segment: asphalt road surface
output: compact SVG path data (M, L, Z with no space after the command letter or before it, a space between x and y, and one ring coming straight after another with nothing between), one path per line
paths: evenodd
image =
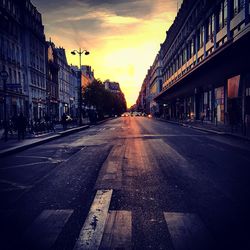
M0 193L1 197L0 210L0 249L108 249L153 249L188 250L224 249L245 250L250 249L250 142L225 136L212 134L143 117L121 117L76 133L4 158L0 159Z

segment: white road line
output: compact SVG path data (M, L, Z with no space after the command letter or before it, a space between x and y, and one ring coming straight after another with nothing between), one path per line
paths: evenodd
M28 156L24 155L25 156L20 155L22 156L19 155L17 155L13 157L20 158L30 158L43 159L50 159L48 157L44 156L31 156L33 155Z
M37 218L25 233L23 238L24 244L28 247L27 249L45 250L50 249L55 242L57 238L73 212L73 210L44 210Z
M55 164L63 162L64 161L58 160L55 160L51 161L45 161L41 162L29 163L17 165L10 167L6 167L0 168L0 172L2 170L6 170L20 168L30 166L45 164L49 163L51 164Z
M107 129L105 128L102 128L98 129L98 131L103 131Z
M79 237L75 245L74 250L89 249L94 250L99 248L102 238L106 221L108 214L109 207L112 195L113 190L112 189L110 190L98 190L89 212L86 220L80 232Z
M25 186L21 184L14 182L2 179L0 180L0 184L4 184L10 186L10 187L5 188L1 188L1 191L0 192L4 192L8 191L19 190L28 189L32 187L33 186Z
M164 215L172 240L175 250L200 250L215 249L214 241L207 229L201 220L198 215L189 213L164 212Z

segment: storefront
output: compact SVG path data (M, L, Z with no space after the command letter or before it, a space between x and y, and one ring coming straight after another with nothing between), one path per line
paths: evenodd
M227 103L228 123L233 126L241 124L242 120L242 97L240 87L240 82L241 78L240 75L238 75L228 79L227 84L227 98L228 96Z
M225 106L224 97L225 93L224 86L220 86L222 87L215 88L214 93L215 93L214 108L214 114L215 122L218 123L224 123L225 119Z
M11 117L16 116L22 112L25 116L28 116L28 109L26 105L26 100L24 95L18 93L14 93L8 92L6 98L6 107L7 119L11 119ZM3 96L1 96L0 101L0 120L3 121L4 117L4 100Z
M32 111L33 117L31 117L35 120L41 119L45 116L46 112L46 104L44 100L38 99L40 100L34 99L32 101Z

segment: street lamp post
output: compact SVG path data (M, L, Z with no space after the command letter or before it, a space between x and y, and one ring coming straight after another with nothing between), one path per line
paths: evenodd
M82 123L82 94L81 77L81 58L82 54L88 55L90 54L89 51L85 50L82 50L81 48L78 50L74 50L70 53L73 55L74 55L78 54L79 56L79 76L80 80L79 93L79 124L81 127Z
M0 77L3 81L4 100L4 140L7 141L8 139L8 131L7 114L7 101L6 103L7 91L6 84L8 77L9 76L7 71L4 70L0 72Z

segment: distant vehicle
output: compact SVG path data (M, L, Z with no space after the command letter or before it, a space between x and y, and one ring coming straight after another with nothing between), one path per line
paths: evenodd
M122 114L121 117L128 117L130 115L128 114L130 113L126 112Z
M140 116L141 115L140 112L135 111L135 112L132 113L132 116Z
M148 118L152 118L152 115L150 114L148 114Z

